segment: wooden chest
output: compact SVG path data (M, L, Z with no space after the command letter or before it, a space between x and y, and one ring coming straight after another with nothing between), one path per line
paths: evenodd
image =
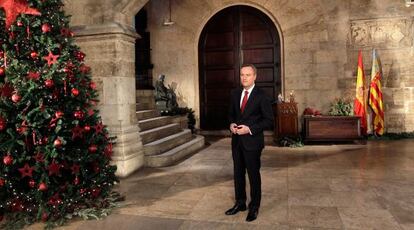
M360 118L357 116L314 116L304 115L304 133L305 141L348 141L357 140L362 138L360 128Z

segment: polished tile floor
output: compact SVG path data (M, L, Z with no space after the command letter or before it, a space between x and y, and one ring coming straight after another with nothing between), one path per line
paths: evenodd
M386 141L371 141L364 145L308 145L302 148L281 148L267 145L262 155L262 204L258 219L250 223L245 223L246 211L233 216L225 216L224 212L233 205L232 163L229 137L211 141L208 147L175 166L158 169L144 168L126 179L123 179L116 189L126 196L125 204L106 219L98 221L74 221L62 229L199 229L379 229L414 229L414 140ZM33 225L32 230L42 226Z

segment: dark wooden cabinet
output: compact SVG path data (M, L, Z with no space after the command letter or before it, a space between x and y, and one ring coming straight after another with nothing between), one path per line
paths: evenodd
M274 140L277 142L280 138L287 137L298 137L298 114L297 103L293 102L283 102L281 103L273 104L274 120Z
M314 141L347 141L358 140L362 138L360 128L360 118L357 116L314 116L304 115L304 132L305 142Z

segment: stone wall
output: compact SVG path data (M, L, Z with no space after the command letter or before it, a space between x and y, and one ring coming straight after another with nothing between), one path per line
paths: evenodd
M144 5L149 13L149 28L151 35L152 61L154 68L153 76L166 74L166 83L176 86L180 105L192 107L199 116L198 52L198 40L203 27L214 14L227 7L240 4L255 7L268 15L278 28L282 44L282 78L284 95L288 95L291 90L295 90L300 112L306 107L315 107L325 113L329 110L329 103L337 97L354 97L357 51L362 49L367 79L370 75L372 48L376 48L381 59L383 67L383 79L386 122L386 129L391 132L414 131L414 84L412 59L414 55L413 36L413 17L414 7L406 8L403 1L387 0L255 0L172 0L172 20L176 23L169 27L162 26L162 22L168 17L168 5L166 0L66 0L68 12L73 15L72 24L79 28L100 28L119 27L121 32L131 30L134 16ZM87 43L83 45L87 52L95 52L91 42L90 50ZM121 56L124 48L121 44L114 49ZM129 77L133 77L133 70L125 70ZM99 66L98 61L89 60ZM125 96L135 98L135 94ZM104 72L108 74L113 74L109 71ZM121 68L133 68L127 66Z
M390 0L377 0L375 1L353 1L350 7L350 25L348 54L349 60L347 68L351 68L352 63L356 61L356 53L359 48L364 51L366 75L370 77L371 59L371 51L373 47L377 49L381 60L383 71L383 78L382 82L385 107L385 125L388 132L414 131L414 68L413 64L414 50L414 7L406 8L402 3Z
M414 131L414 106L413 70L412 59L414 55L413 36L413 16L414 8L405 8L404 3L391 0L354 0L350 1L330 0L309 0L305 1L285 0L266 1L262 0L193 1L189 0L172 0L172 20L176 23L169 27L162 26L162 22L168 17L168 4L163 0L151 0L146 6L149 12L149 28L151 35L152 61L155 65L153 75L165 74L167 83L177 85L180 105L194 108L199 114L198 53L198 41L201 31L209 18L225 7L240 4L252 6L266 13L275 23L282 37L283 94L287 96L292 89L296 93L300 113L306 107L313 107L319 109L324 113L328 112L330 102L339 97L353 98L355 86L357 58L358 51L362 49L367 79L370 79L371 57L372 49L376 48L383 65L383 87L386 117L386 127L389 132Z

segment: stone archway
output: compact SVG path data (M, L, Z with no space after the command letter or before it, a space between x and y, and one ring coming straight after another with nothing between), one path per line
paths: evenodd
M281 91L280 50L280 37L274 24L269 17L256 8L243 5L236 5L221 10L210 19L204 28L199 41L199 51L200 103L201 130L214 130L227 129L227 115L229 94L231 90L239 85L239 69L242 64L248 63L256 65L258 69L258 78L256 82L256 86L262 89L274 100Z
M93 70L93 76L99 87L101 98L99 106L104 121L112 134L118 137L116 146L114 150L113 163L118 166L117 176L127 176L144 165L144 157L143 148L139 133L139 129L135 111L136 101L135 91L134 54L134 43L137 35L132 26L134 16L145 4L150 3L157 11L164 10L165 4L157 0L109 0L99 5L95 0L86 0L81 2L66 0L75 4L66 11L76 19L72 25L77 35L77 43L87 55L86 60ZM175 16L176 26L174 30L158 28L161 18L154 15L153 29L158 31L155 37L157 43L154 47L155 56L158 69L154 69L154 76L164 73L170 76L170 80L180 84L178 94L182 92L185 104L194 109L199 118L198 63L197 53L199 37L202 29L210 17L220 10L229 6L244 4L253 6L266 13L276 24L280 34L280 28L271 14L267 12L263 3L252 3L246 0L232 1L198 2L192 2L196 5L208 4L208 8L194 6L200 17L194 18L192 11L185 11ZM185 36L186 43L181 44L181 50L180 63L171 63L171 58L162 52L172 53L170 43L180 43L181 36ZM174 40L169 36L173 30L174 34ZM171 64L176 65L174 69L170 68ZM282 65L282 80L283 78L283 63ZM178 0L171 2L177 4ZM281 43L283 48L283 39ZM172 70L176 72L168 72Z

